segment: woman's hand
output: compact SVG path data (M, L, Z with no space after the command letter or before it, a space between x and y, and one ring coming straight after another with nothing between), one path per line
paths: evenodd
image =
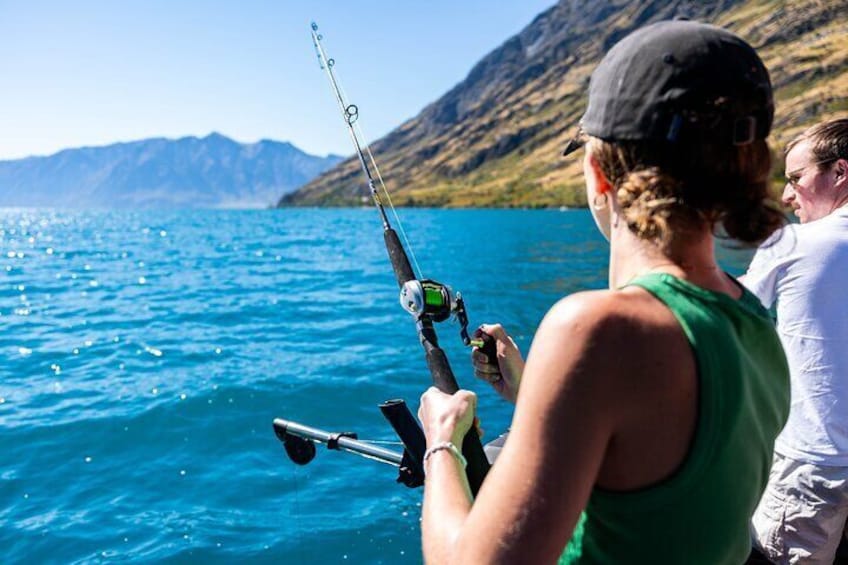
M495 341L497 359L489 359L477 346L472 349L472 361L475 371L475 376L490 383L497 393L511 403L515 404L525 363L517 346L500 324L482 324L478 330L492 337Z
M466 390L460 390L452 395L441 392L436 387L431 387L422 395L418 412L418 417L422 424L428 445L434 445L440 442L450 441L457 446L461 446L464 437L474 423L477 398L473 392Z

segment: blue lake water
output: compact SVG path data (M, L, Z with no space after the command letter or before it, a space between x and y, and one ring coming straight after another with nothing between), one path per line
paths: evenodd
M421 492L396 484L394 468L352 455L321 450L310 466L298 467L287 459L270 423L277 416L334 431L356 431L363 439L394 440L376 405L389 398L406 398L414 412L429 377L411 318L398 305L396 284L387 258L376 211L366 208L345 210L84 212L39 210L0 210L0 531L4 562L339 563L420 563L419 521ZM546 309L564 294L606 285L607 247L586 211L400 210L401 218L423 274L463 291L472 325L500 320L525 352ZM508 425L510 410L491 392L475 384L455 323L444 323L439 333L461 385L478 390L482 423L490 438ZM735 274L743 269L748 253L722 252L723 266Z

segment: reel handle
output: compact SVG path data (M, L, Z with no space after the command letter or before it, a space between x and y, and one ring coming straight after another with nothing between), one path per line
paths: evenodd
M490 335L484 332L481 328L477 328L474 333L471 342L471 344L477 347L482 353L486 355L490 364L497 365L497 348L495 339Z

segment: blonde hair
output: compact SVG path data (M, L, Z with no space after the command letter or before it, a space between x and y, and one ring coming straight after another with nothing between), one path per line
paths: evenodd
M608 142L591 137L587 146L610 184L628 227L636 236L650 241L667 250L678 237L685 237L708 228L718 235L729 237L749 246L758 244L786 222L783 212L768 190L768 181L771 164L771 153L765 141L760 140L744 145L719 146L712 144L674 144L639 141Z

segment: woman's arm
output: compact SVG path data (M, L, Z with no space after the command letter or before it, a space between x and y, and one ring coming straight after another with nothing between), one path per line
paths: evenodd
M491 470L473 505L459 461L447 450L438 451L428 460L422 526L425 560L434 563L555 562L570 537L594 485L616 423L621 399L615 398L615 380L621 369L620 356L627 354L628 340L610 319L615 317L614 294L604 291L574 295L558 303L548 314L536 334L525 368L510 435L496 465ZM422 398L421 415L429 445L450 438L456 443L471 425L474 396L464 391L452 397L431 389Z

